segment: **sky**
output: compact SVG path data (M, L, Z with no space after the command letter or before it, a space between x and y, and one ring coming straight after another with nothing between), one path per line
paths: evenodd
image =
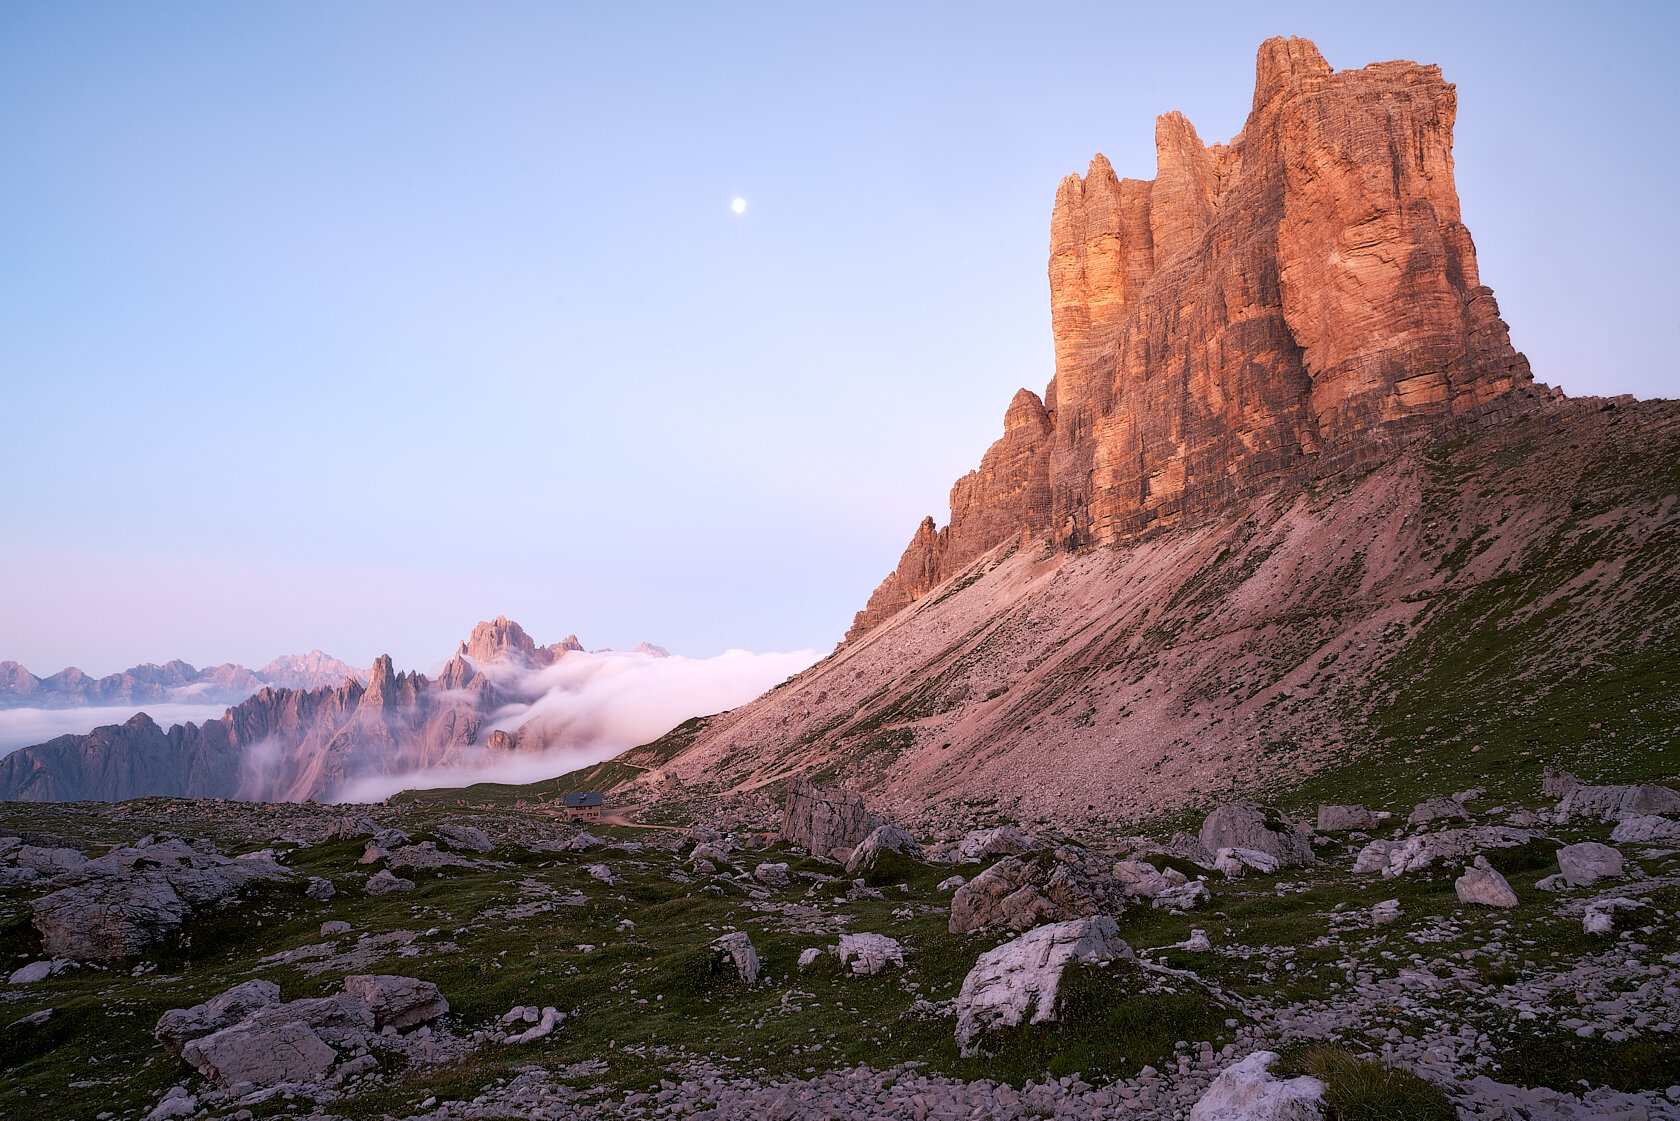
M35 3L11 0L0 16L0 653L44 675L71 664L102 674L142 661L244 662L318 647L361 666L387 651L403 666L433 666L480 619L506 613L545 643L575 632L591 649L655 642L687 655L831 648L927 513L945 521L950 483L977 464L1017 387L1041 390L1053 370L1045 266L1056 182L1102 150L1122 176L1153 177L1153 117L1181 109L1210 143L1239 131L1250 103L1256 46L1275 33L1310 36L1338 69L1399 57L1438 63L1458 89L1457 178L1482 272L1538 378L1574 393L1680 397L1675 42L1680 9L1668 4L1408 4L1404 16L1367 4L842 4Z

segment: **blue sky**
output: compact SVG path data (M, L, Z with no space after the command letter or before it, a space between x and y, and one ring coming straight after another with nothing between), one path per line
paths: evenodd
M1270 34L1310 35L1338 69L1399 57L1439 63L1458 88L1457 179L1483 271L1538 377L1575 393L1680 394L1673 115L1680 102L1672 5L1410 4L1403 10L1355 5L1029 5L97 4L12 2L0 10L0 653L45 674L72 662L97 673L166 657L251 663L316 646L361 664L387 650L404 665L430 665L480 618L508 613L545 641L574 631L592 648L650 640L689 654L831 646L927 512L944 521L949 484L978 461L1017 386L1041 390L1052 369L1044 259L1055 184L1101 149L1123 176L1152 177L1154 115L1181 109L1209 142L1237 132L1250 102L1255 47Z

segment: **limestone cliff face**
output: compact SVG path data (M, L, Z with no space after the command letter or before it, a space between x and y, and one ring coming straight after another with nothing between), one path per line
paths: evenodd
M856 638L999 544L1042 536L1068 549L1116 543L1214 513L1289 476L1323 476L1388 460L1408 440L1458 422L1495 418L1523 405L1532 374L1512 348L1491 291L1480 283L1473 244L1459 214L1451 150L1457 97L1436 67L1396 61L1336 73L1306 39L1272 39L1260 47L1253 105L1243 131L1228 144L1204 145L1189 121L1171 112L1156 122L1157 174L1150 182L1118 178L1102 155L1058 187L1051 225L1049 280L1056 369L1043 401L1022 390L1006 413L1005 435L952 491L950 525L941 530L927 520L847 635Z

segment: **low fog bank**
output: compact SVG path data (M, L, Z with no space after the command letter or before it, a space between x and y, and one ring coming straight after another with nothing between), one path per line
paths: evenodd
M99 727L124 723L139 712L147 713L162 729L190 722L199 724L220 718L229 706L225 702L216 704L165 702L152 704L97 707L60 708L19 708L0 710L0 756L68 734L85 734Z
M499 709L484 726L483 738L498 730L519 735L520 747L512 753L479 752L474 762L392 775L371 775L349 781L338 800L374 803L402 790L462 786L483 782L522 784L543 780L605 760L627 749L656 739L691 717L716 713L746 703L818 660L813 650L757 654L733 649L708 660L611 651L569 654L553 665L534 670L504 664L480 667L509 692L535 699Z

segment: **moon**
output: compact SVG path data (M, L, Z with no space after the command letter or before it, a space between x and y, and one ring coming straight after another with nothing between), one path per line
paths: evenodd
M738 215L743 214L747 208L747 204L745 198L737 197L732 200L731 207L732 211Z

